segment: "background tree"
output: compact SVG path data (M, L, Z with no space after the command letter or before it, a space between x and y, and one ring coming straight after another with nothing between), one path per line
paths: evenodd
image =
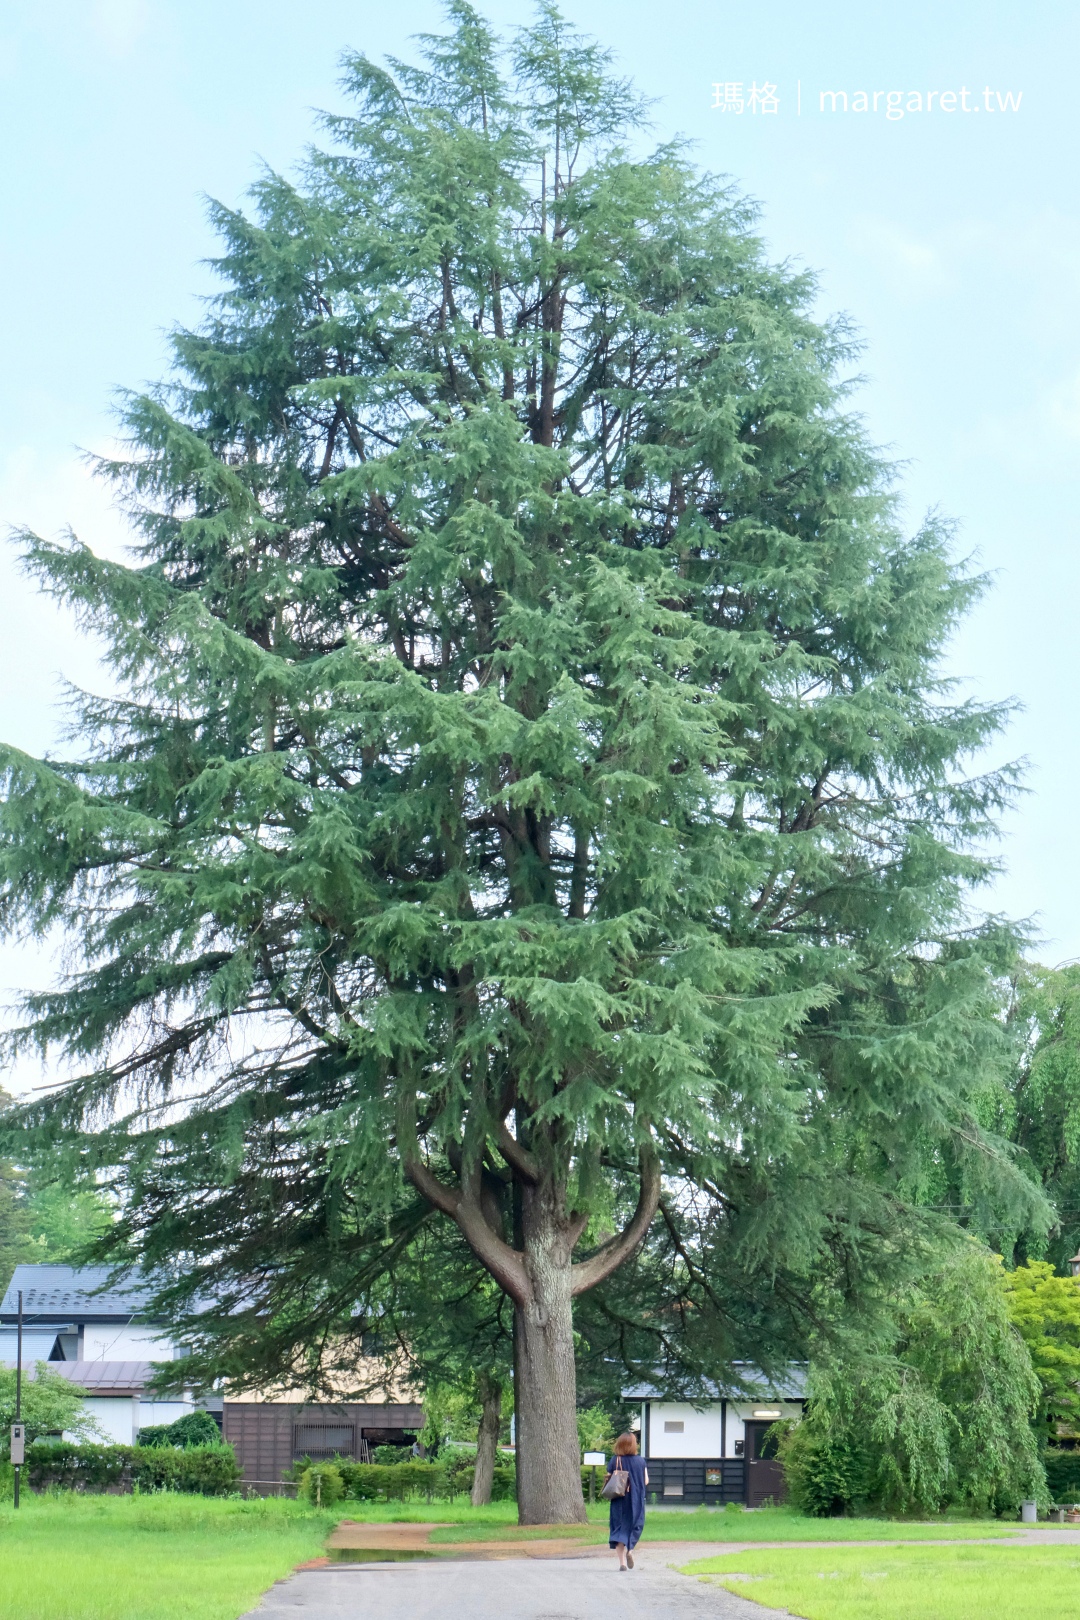
M86 1075L23 1113L38 1145L89 1173L108 1166L124 1210L101 1252L174 1273L160 1300L196 1346L184 1376L252 1381L349 1354L369 1300L437 1210L513 1304L519 1508L525 1522L581 1519L572 1303L611 1281L651 1231L665 1187L672 1331L693 1332L688 1298L716 1300L716 1260L765 1296L759 1315L790 1339L827 1298L847 1310L901 1263L911 1177L936 1143L972 1197L1041 1203L972 1106L1004 1051L992 985L1015 949L1007 933L970 927L964 895L988 870L976 849L1009 789L1002 776L964 780L961 761L995 732L997 710L951 701L936 672L941 646L979 586L951 565L941 526L898 532L887 469L844 408L848 333L811 319L812 278L766 261L746 204L670 145L640 152L641 101L548 4L506 55L478 15L457 0L448 37L422 40L422 65L345 63L355 114L326 120L334 147L312 154L298 184L265 175L249 217L217 207L224 289L200 331L176 333L174 382L125 405L131 456L106 464L143 542L130 568L27 535L26 563L107 645L120 696L78 700L78 757L43 761L9 750L0 852L6 929L68 929L85 965L56 990L29 998L25 1040L85 1062Z
M16 1265L44 1258L40 1246L31 1233L31 1216L27 1206L25 1178L10 1161L0 1161L0 1284L5 1290Z
M1051 1263L1034 1261L1004 1273L1003 1284L1011 1321L1025 1341L1041 1390L1037 1419L1038 1434L1043 1445L1056 1439L1060 1431L1070 1435L1080 1434L1080 1280L1056 1275Z
M112 1221L112 1211L103 1192L96 1186L73 1187L56 1178L55 1166L39 1162L23 1167L9 1160L0 1160L0 1293L6 1290L16 1264L75 1261L84 1256ZM0 1112L11 1105L11 1098L0 1090Z
M21 1412L28 1442L42 1437L68 1435L78 1440L98 1440L103 1437L100 1428L87 1412L84 1403L87 1392L49 1367L48 1363L38 1360L32 1374L24 1367L21 1396ZM10 1427L14 1420L16 1403L16 1369L11 1366L0 1366L0 1455L10 1457Z
M1055 970L1026 964L1014 975L1009 1017L1018 1052L1009 1087L999 1100L997 1126L1016 1142L1026 1166L1053 1205L1057 1221L1047 1240L1040 1234L1005 1230L997 1240L1016 1263L1029 1258L1048 1258L1059 1272L1066 1272L1068 1259L1080 1249L1080 964L1068 964Z
M808 1416L782 1438L781 1451L794 1503L810 1513L828 1514L870 1507L878 1510L936 1512L952 1504L971 1510L1015 1513L1021 1498L1048 1499L1033 1423L1041 1388L1023 1339L1010 1320L1000 1262L973 1239L938 1256L918 1285L906 1288L895 1301L891 1333L850 1342L848 1356L812 1363Z

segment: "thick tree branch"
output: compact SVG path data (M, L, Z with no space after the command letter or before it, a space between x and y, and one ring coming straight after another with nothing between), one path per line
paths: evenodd
M455 1221L476 1257L499 1285L516 1303L523 1304L531 1297L531 1287L522 1256L498 1236L486 1219L480 1201L467 1198L458 1190L447 1185L423 1162L416 1133L415 1100L405 1096L398 1104L397 1142L404 1172L411 1183L432 1205Z
M505 1122L501 1120L496 1137L496 1143L502 1156L517 1174L530 1183L536 1184L540 1177L540 1169L535 1159L517 1140Z
M603 1281L628 1259L645 1237L659 1204L661 1189L660 1161L654 1144L642 1145L639 1156L640 1185L637 1206L633 1216L622 1232L606 1242L588 1259L572 1266L572 1294L576 1296L594 1287Z
M458 1226L474 1254L500 1287L519 1305L525 1305L532 1296L532 1286L521 1254L510 1246L492 1230L479 1204L461 1197L454 1215Z
M462 1200L460 1192L444 1183L423 1161L418 1153L403 1156L403 1167L408 1178L416 1189L436 1208L456 1220Z

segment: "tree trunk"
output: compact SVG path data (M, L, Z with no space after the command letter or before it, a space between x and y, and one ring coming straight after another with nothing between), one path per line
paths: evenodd
M554 1188L543 1185L523 1189L524 1260L531 1284L531 1298L515 1304L514 1341L517 1480L520 1524L585 1523L576 1417L576 1379L571 1302L571 1243L556 1214Z
M481 1416L478 1428L476 1462L471 1497L473 1507L490 1503L501 1419L502 1395L502 1382L491 1373L480 1373L477 1380L481 1403Z
M576 1416L576 1379L571 1298L598 1285L630 1257L644 1237L657 1208L661 1189L660 1160L651 1136L644 1139L639 1150L640 1183L637 1207L628 1225L574 1266L572 1252L587 1223L587 1213L566 1210L566 1190L541 1165L533 1153L502 1125L498 1149L514 1171L514 1244L501 1235L499 1209L487 1210L481 1162L475 1156L468 1166L462 1154L458 1188L443 1183L418 1152L416 1093L399 1094L397 1137L407 1175L423 1196L455 1221L470 1247L514 1305L514 1363L519 1523L586 1523Z

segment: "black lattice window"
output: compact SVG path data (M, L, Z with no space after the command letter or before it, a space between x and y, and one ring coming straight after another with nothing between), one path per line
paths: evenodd
M293 1425L293 1458L308 1457L314 1459L327 1459L337 1456L353 1457L355 1453L355 1425L342 1423L330 1424L305 1423Z

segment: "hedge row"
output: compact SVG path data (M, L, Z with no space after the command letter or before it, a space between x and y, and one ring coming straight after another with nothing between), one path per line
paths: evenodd
M471 1486L472 1467L464 1468L458 1463L413 1461L393 1464L357 1463L344 1459L335 1459L333 1465L340 1475L346 1495L351 1499L367 1501L403 1501L415 1496L444 1499L467 1493ZM298 1480L306 1470L307 1464L302 1462L293 1470Z
M433 1499L448 1500L471 1493L475 1466L473 1460L441 1459L436 1462L413 1461L396 1464L355 1463L339 1457L331 1464L339 1474L346 1498L365 1501L403 1501L415 1496ZM516 1469L513 1462L502 1462L495 1466L492 1487L492 1501L516 1500ZM306 1461L297 1464L292 1472L299 1484L309 1467L320 1467ZM591 1468L581 1468L583 1493L588 1497L590 1478L594 1472ZM597 1494L604 1477L603 1469L595 1471Z
M55 1487L87 1491L174 1490L191 1494L224 1495L236 1488L242 1474L231 1446L222 1444L180 1447L158 1443L134 1446L66 1442L42 1439L31 1443L26 1452L30 1486L35 1489ZM451 1455L437 1462L412 1461L395 1464L361 1464L338 1458L334 1464L349 1499L367 1501L404 1501L414 1496L446 1500L471 1493L475 1461ZM513 1462L501 1462L495 1466L491 1498L496 1501L516 1499L516 1470ZM581 1469L583 1490L587 1496L592 1469ZM299 1480L310 1464L302 1461L291 1472ZM1080 1454L1064 1454L1080 1463ZM603 1479L602 1471L596 1470L597 1484Z
M221 1444L178 1448L157 1445L147 1446L83 1444L41 1439L27 1447L26 1457L32 1489L56 1487L86 1491L173 1490L190 1494L223 1495L235 1490L242 1473L231 1446Z

